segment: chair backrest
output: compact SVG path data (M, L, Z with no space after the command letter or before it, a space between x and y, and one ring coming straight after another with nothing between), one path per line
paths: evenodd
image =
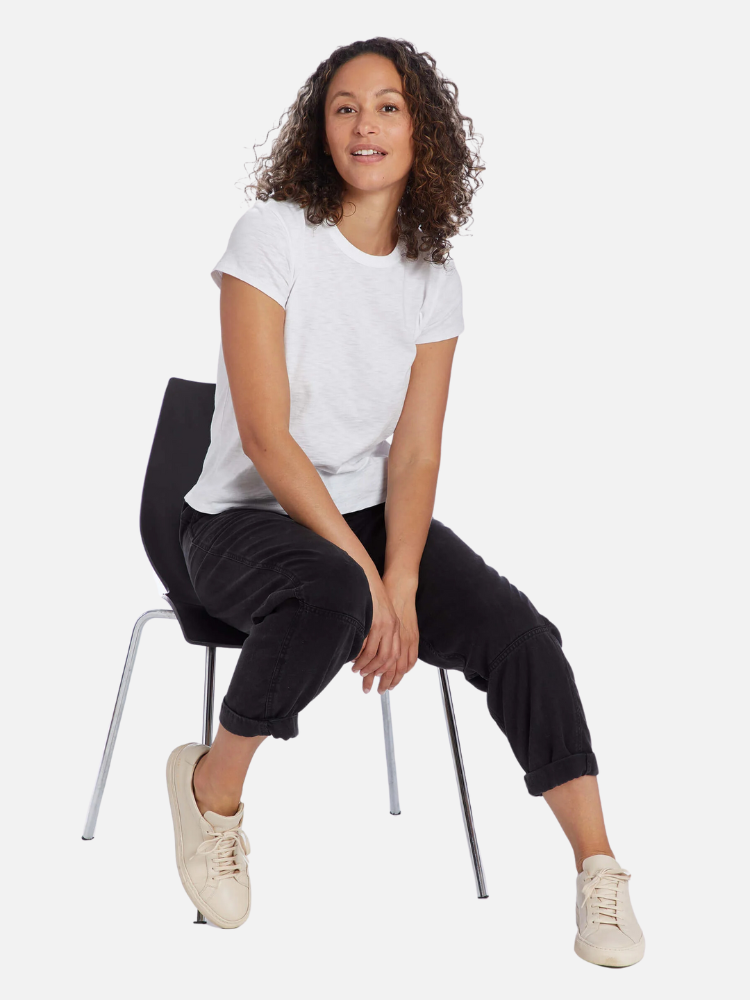
M242 645L245 636L227 624L209 616L202 607L190 580L178 536L179 522L184 496L198 480L210 442L210 431L215 399L215 383L196 382L173 377L169 379L163 399L144 480L140 513L140 533L148 559L166 590L165 596L175 611L187 641L198 644L235 646Z

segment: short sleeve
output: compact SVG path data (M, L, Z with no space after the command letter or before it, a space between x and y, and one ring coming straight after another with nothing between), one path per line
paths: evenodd
M211 277L220 288L223 273L234 276L252 285L271 297L285 308L292 283L292 254L291 239L285 224L278 214L272 201L256 201L238 220L231 232L226 250L211 272Z
M451 257L446 265L429 265L431 272L420 317L419 329L415 343L419 344L435 342L455 337L463 332L464 328L462 300L462 284L455 262Z

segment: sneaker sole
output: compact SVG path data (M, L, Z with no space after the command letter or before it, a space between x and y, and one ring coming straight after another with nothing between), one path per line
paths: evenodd
M247 920L247 916L237 921L228 921L213 910L207 902L201 899L185 867L179 805L176 789L176 766L178 757L187 745L183 745L173 750L168 759L166 768L167 786L173 822L175 841L175 852L177 867L183 887L196 908L205 917L222 929L234 929L240 926Z
M575 953L584 960L594 964L609 967L627 967L637 963L643 958L645 950L645 940L643 936L640 941L631 948L620 950L609 950L592 946L583 941L580 936L576 936L574 947Z

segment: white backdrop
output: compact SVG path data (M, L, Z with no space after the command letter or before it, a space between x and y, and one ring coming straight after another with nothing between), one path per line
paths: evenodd
M748 310L747 6L724 2L501 3L485 8L404 2L394 15L351 4L152 3L18 5L9 20L4 53L3 328L5 630L4 913L19 997L209 995L210 989L282 997L582 996L606 985L608 997L702 993L738 972L743 893L747 647L746 410ZM147 623L94 840L80 839L133 624L145 610L167 606L138 534L140 494L156 420L169 377L215 381L219 341L218 291L209 274L242 210L254 142L267 154L280 118L309 74L336 46L380 34L409 39L458 84L461 109L483 136L484 184L474 201L474 224L453 242L463 282L466 325L455 358L435 516L449 525L559 626L590 724L610 842L632 877L630 894L648 942L644 962L615 975L575 958L573 853L544 801L527 795L521 770L477 689L450 673L489 899L477 900L435 670L420 663L391 694L402 814L389 814L380 706L347 666L302 716L297 740L266 740L251 766L244 792L253 900L250 920L233 933L197 925L176 871L164 769L172 747L201 737L203 650L186 644L175 621ZM218 659L217 707L229 681L237 651L221 650Z

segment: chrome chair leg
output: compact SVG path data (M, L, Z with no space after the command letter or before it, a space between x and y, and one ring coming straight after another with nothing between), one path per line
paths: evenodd
M204 708L202 741L204 745L211 745L213 741L213 717L215 682L216 646L207 646L205 656L204 699Z
M93 839L100 807L122 716L142 630L146 622L153 618L175 618L175 612L170 609L159 609L146 612L138 618L133 629L107 739L82 839L87 840Z
M207 646L205 657L204 695L203 716L203 729L202 740L203 744L211 746L213 737L213 718L215 683L216 646ZM197 909L197 919L193 922L197 924L206 924L207 922L201 911Z
M448 674L446 668L439 668L439 674L446 720L454 763L465 828L474 870L478 898L489 898L486 889L484 875L475 832L468 790L459 741L456 720L450 690Z
M401 813L399 801L396 768L389 690L385 690L381 695L381 706L382 710L389 793L390 805L390 813L397 816Z

